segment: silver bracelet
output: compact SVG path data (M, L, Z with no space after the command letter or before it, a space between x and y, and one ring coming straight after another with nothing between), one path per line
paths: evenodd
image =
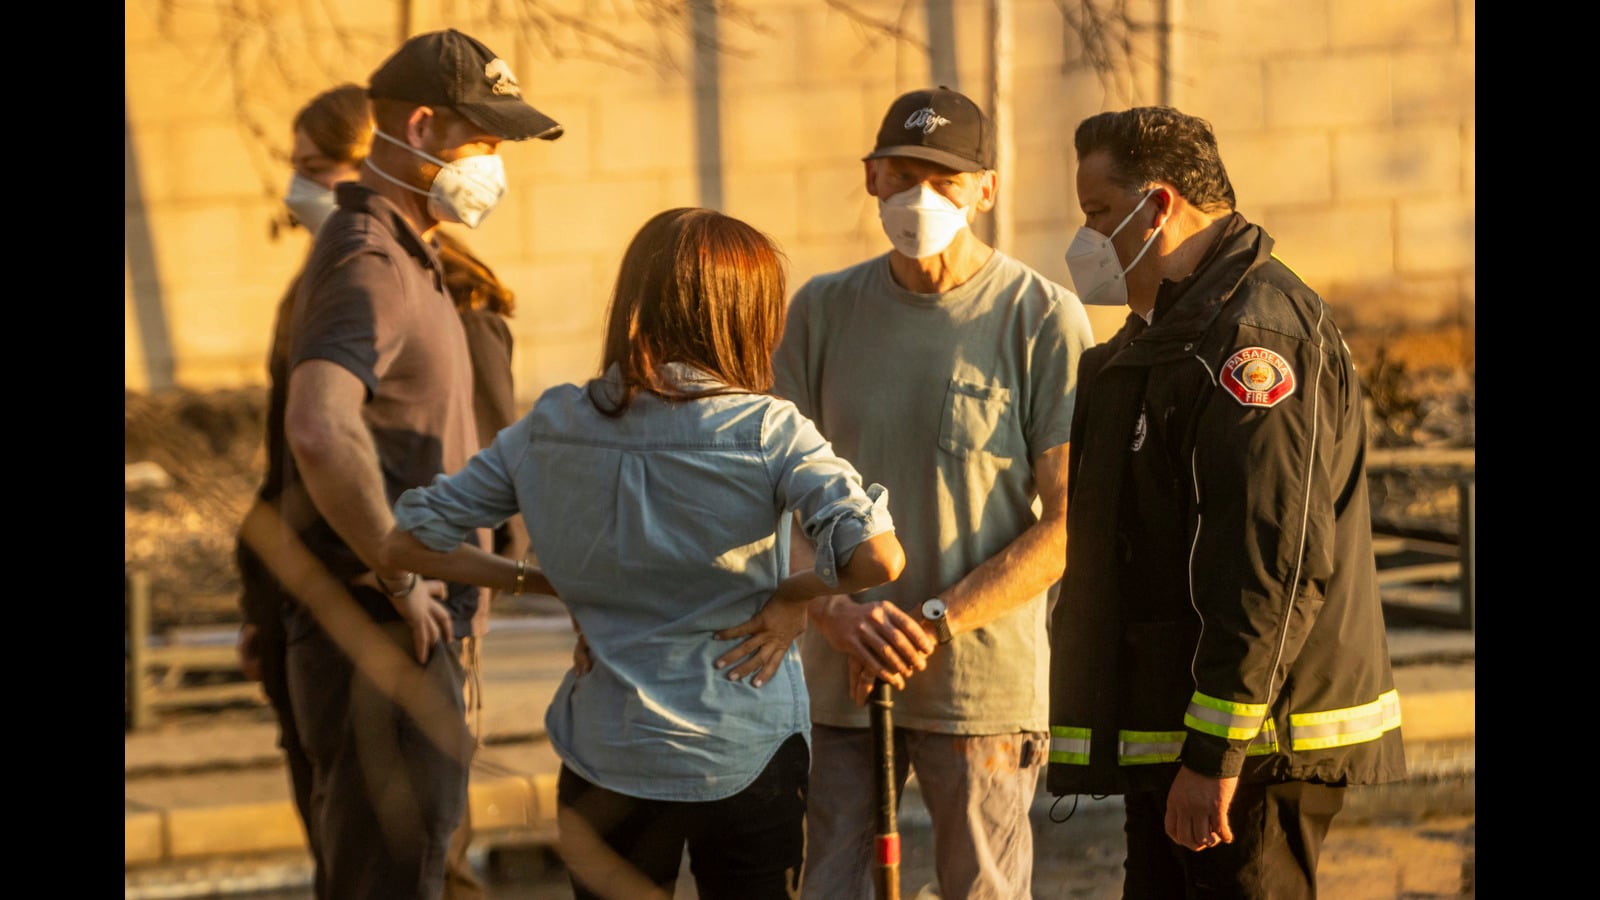
M386 582L381 576L374 572L374 576L380 586L391 599L396 599L408 596L416 586L420 576L416 572L411 573L403 588L397 591L390 590Z

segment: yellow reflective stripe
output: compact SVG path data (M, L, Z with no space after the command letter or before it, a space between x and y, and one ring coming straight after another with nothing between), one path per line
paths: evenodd
M1080 765L1088 765L1091 730L1087 728L1063 726L1052 726L1050 730L1051 737L1048 758L1050 762Z
M1290 715L1291 747L1294 751L1314 750L1372 741L1402 724L1397 690L1390 690L1371 703L1349 708ZM1265 705L1228 703L1196 693L1185 716L1186 727L1233 740L1250 740L1245 752L1249 756L1262 756L1280 751L1274 722L1265 716ZM1118 733L1118 765L1156 764L1178 761L1187 731L1145 731L1123 730ZM1089 765L1091 728L1051 726L1050 762L1078 765ZM1252 716L1262 717L1251 724L1243 724Z
M1370 703L1361 706L1290 715L1291 748L1296 751L1313 750L1350 745L1375 740L1401 725L1401 711L1397 690L1390 690Z
M1205 695L1197 691L1193 694L1184 719L1184 725L1199 731L1233 740L1249 740L1257 735L1267 714L1266 704L1238 703L1223 700Z
M1133 765L1172 762L1178 760L1187 732L1181 731L1169 732L1128 731L1119 731L1119 743L1118 764L1123 765Z
M1279 751L1274 722L1269 718L1263 722L1261 730L1246 748L1247 756L1267 755Z
M1270 258L1278 262L1291 272L1297 278L1299 278L1304 281L1293 268L1278 256L1275 251L1269 254Z

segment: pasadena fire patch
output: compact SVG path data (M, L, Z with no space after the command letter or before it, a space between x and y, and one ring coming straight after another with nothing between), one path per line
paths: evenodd
M1242 405L1267 408L1272 407L1294 392L1296 384L1294 372L1283 357L1271 350L1260 347L1249 347L1237 351L1226 360L1221 369L1221 383Z

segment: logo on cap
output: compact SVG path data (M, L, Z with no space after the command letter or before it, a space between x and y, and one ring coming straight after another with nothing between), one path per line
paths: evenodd
M490 83L492 94L515 97L521 97L520 87L508 64L502 58L495 58L486 64L484 72L486 80Z
M1274 406L1294 392L1296 385L1295 373L1285 358L1271 350L1261 347L1248 347L1240 350L1231 355L1222 367L1220 380L1223 386L1241 405L1268 408Z
M925 107L916 111L909 116L904 126L907 130L920 129L923 134L931 134L938 126L950 124L950 120L937 114L931 107Z

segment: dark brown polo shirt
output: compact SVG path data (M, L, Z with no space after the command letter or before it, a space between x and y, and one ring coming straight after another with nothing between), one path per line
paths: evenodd
M338 209L321 230L306 265L294 311L289 353L289 371L306 360L319 359L336 363L360 378L368 390L363 415L376 447L390 504L406 489L431 483L434 476L459 469L477 448L471 359L460 319L444 284L441 265L435 253L387 199L354 181L337 186ZM358 576L368 568L312 506L291 460L284 502L285 512L308 548L342 581ZM473 586L452 583L448 601L458 638L468 633L478 594ZM379 622L400 618L387 597L374 590L355 589L356 598ZM312 619L302 608L289 628L291 640Z

